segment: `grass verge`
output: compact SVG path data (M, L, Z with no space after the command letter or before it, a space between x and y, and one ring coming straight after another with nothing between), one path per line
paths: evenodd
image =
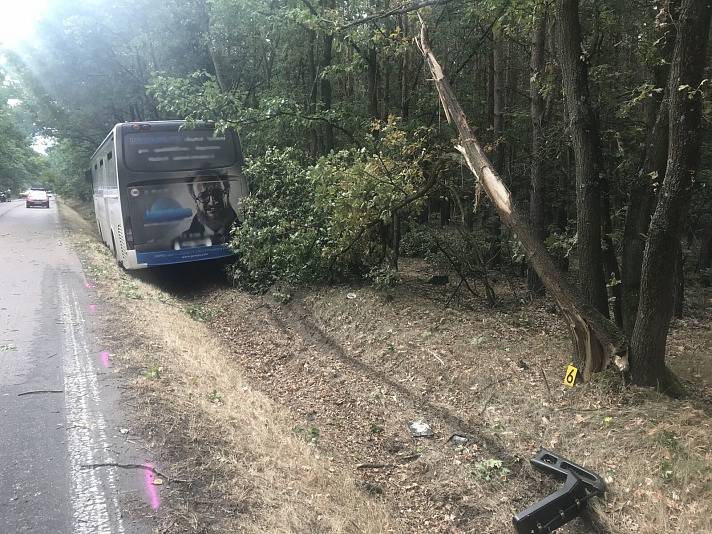
M351 476L334 469L309 440L294 432L295 422L287 411L251 387L233 361L231 348L222 344L204 321L206 317L175 302L172 296L116 267L106 248L96 241L92 227L66 204L60 208L66 226L70 228L86 272L107 312L100 314L115 369L131 383L123 398L130 406L139 435L163 458L161 469L173 477L191 482L168 485L165 511L160 514L162 532L295 532L374 533L398 531L381 499L360 492Z

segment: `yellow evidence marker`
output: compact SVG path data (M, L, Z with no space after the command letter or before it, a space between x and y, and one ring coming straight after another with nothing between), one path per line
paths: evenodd
M578 370L573 364L569 364L567 367L565 376L563 382L567 387L573 387L575 384L578 372Z

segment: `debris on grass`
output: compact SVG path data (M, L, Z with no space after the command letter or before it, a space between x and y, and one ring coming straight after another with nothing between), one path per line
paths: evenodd
M413 438L422 437L433 437L434 433L430 425L425 422L421 420L416 420L409 423L408 427Z
M467 445L470 441L470 438L466 436L457 434L453 434L449 439L448 441L454 445L457 446L463 446Z

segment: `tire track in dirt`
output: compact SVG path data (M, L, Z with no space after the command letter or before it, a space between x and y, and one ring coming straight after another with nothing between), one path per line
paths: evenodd
M403 385L388 377L385 372L374 368L347 353L343 346L325 332L318 324L315 316L299 303L291 302L283 309L269 304L265 305L277 323L283 325L286 332L287 323L308 342L317 346L325 353L330 353L341 361L350 366L355 372L367 376L375 382L384 384L396 391L411 403L419 412L433 420L438 419L451 427L454 434L467 435L479 443L484 444L487 450L501 459L512 465L515 473L520 471L520 460L517 456L510 453L496 437L488 435L479 424L472 420L466 420L457 415L447 408L417 397Z
M282 306L265 297L248 296L236 290L222 290L201 300L222 311L212 324L233 348L233 353L257 387L293 412L302 425L319 429L318 448L336 459L344 469L359 473L365 493L382 493L408 532L498 532L511 521L511 513L525 507L550 491L554 484L543 487L531 468L476 421L465 419L447 407L433 403L401 383L393 376L349 354L349 350L325 332L311 312L297 300ZM506 481L493 481L495 489L472 476L472 464L487 458L499 458L510 472ZM411 439L406 430L407 421L423 417L436 429L435 440ZM470 436L472 448L458 449L447 442L453 432ZM374 421L383 423L387 431L374 433ZM357 469L363 464L380 466L374 469ZM415 461L402 461L414 455Z

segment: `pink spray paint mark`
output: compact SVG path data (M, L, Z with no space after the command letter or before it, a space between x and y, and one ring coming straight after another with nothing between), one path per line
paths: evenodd
M90 313L94 314L95 313L97 309L97 305L95 304L89 304L89 309Z
M85 287L88 289L93 289L95 286L91 282L87 281L85 281Z
M101 362L104 368L108 368L110 363L109 360L109 356L110 356L108 351L102 351L100 354Z
M155 475L153 471L152 472L153 466L152 464L144 464L144 466L148 468L144 470L145 475L144 479L151 508L155 511L160 507L160 498L158 494L158 491L154 483L155 479Z

